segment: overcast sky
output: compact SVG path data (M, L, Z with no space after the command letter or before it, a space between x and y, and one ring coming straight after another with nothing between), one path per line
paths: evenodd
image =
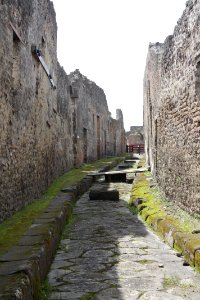
M58 58L60 63L68 74L76 69L100 86L105 92L107 98L109 109L114 117L117 108L121 108L124 116L125 129L128 131L131 125L143 125L143 77L145 65L149 42L163 42L168 35L172 34L175 26L185 7L185 0L53 0L57 16L58 32Z

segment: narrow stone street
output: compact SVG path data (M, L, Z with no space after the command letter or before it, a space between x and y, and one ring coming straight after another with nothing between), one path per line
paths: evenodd
M124 300L134 300L138 299L143 300L179 300L183 299L200 300L200 277L190 266L183 266L183 261L180 257L145 226L143 222L130 212L127 206L127 202L130 196L131 184L123 183L111 183L108 187L118 189L120 193L120 201L105 201L89 200L89 192L85 193L79 200L74 210L74 221L70 228L67 227L58 252L55 258L48 276L48 280L52 289L51 298L55 300L62 299L68 300L77 299L84 299L109 300L113 299ZM99 183L94 186L98 187Z

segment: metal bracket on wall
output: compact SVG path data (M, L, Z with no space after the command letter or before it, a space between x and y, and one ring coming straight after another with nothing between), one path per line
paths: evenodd
M48 67L45 62L42 56L42 55L41 51L34 46L32 49L32 53L37 57L46 73L48 77L52 87L55 91L56 87L54 83L53 79L48 68Z

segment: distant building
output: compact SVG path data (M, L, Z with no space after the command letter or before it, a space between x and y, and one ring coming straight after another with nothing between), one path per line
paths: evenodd
M144 144L144 135L143 126L131 126L130 129L130 131L126 132L126 143L127 145L140 144Z

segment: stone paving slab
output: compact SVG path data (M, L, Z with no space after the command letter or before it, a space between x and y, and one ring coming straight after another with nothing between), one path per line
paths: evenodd
M132 204L138 211L141 216L149 225L156 232L163 238L168 245L173 248L178 250L180 254L184 256L185 262L188 263L197 270L200 271L200 258L199 254L200 248L200 232L198 229L198 223L196 223L197 229L190 232L184 227L184 223L180 222L178 217L172 212L177 210L173 206L170 210L167 206L166 208L165 217L160 215L162 215L159 207L152 209L152 206L150 202L146 201L144 196L144 198L135 198ZM140 180L140 176L136 176L136 180ZM146 182L153 179L147 177ZM148 185L151 187L155 186L154 182L153 185Z
M17 245L13 247L6 253L0 257L0 299L5 300L15 299L28 300L37 299L41 282L45 277L51 264L54 253L55 254L59 240L62 228L66 222L66 219L70 214L72 210L71 208L74 202L74 195L69 193L70 194L61 194L54 199L50 205L40 217L34 221L34 222L19 241ZM89 180L91 184L91 179L89 179Z
M48 276L48 280L52 289L52 293L50 299L54 300L58 299L73 300L77 299L110 300L114 299L123 300L136 300L140 299L169 300L173 299L178 300L184 299L195 300L200 299L200 277L190 266L183 266L183 260L167 245L148 229L141 219L131 213L126 205L130 195L131 187L128 183L110 183L108 188L118 189L120 196L120 202L104 201L89 201L89 191L83 195L78 202L74 211L76 218L76 222L72 225L68 236L61 240L60 249L55 258ZM99 188L98 183L94 187Z
M41 282L45 277L49 269L54 254L55 254L63 227L66 223L71 215L75 201L82 194L88 190L92 183L92 177L87 176L72 187L63 189L63 192L58 195L54 198L49 206L40 217L36 219L26 233L21 238L17 246L12 247L7 253L0 258L0 299L5 300L15 299L28 300L37 299ZM53 266L65 268L76 265L72 262L67 262L62 259L54 262ZM104 172L115 166L116 162L104 166L99 171ZM67 275L70 271L58 271L58 274L63 274ZM76 255L72 256L71 260L76 259ZM55 286L60 285L59 282L55 282ZM98 247L94 249L99 249Z

